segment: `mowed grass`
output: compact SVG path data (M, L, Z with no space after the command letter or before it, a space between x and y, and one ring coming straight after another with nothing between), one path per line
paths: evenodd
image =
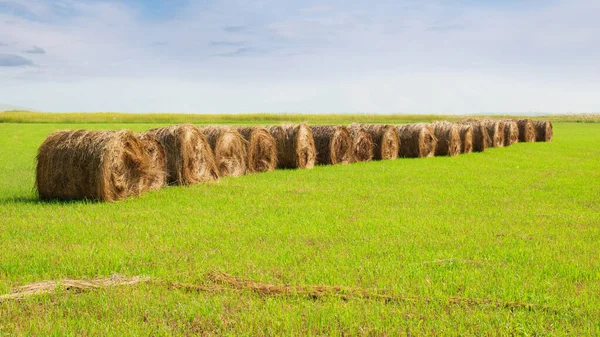
M85 279L114 275L145 276L161 281L78 293L66 290L21 301L0 302L0 334L33 335L417 335L429 334L466 335L596 335L600 333L600 124L554 123L555 137L553 143L528 143L450 158L410 159L320 167L310 170L287 170L223 179L219 182L188 187L172 187L113 204L88 202L52 203L37 202L33 188L36 150L48 133L60 129L133 129L140 132L156 125L130 124L0 124L0 294L9 293L13 287L44 280ZM243 290L191 291L168 286L164 282L211 285L210 272L224 272L237 277L279 285L336 285L361 289L407 299L389 301L361 296L271 296Z

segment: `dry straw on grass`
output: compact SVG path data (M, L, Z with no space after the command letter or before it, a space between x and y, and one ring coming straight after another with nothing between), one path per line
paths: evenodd
M457 124L448 122L436 122L432 124L435 137L437 138L437 144L435 150L435 156L455 156L461 153L461 141L459 128Z
M488 147L504 147L504 123L501 121L489 119L482 121L484 124L490 137L490 143L487 143Z
M36 185L40 199L60 199L64 200L79 199L87 199L103 201L112 201L121 200L130 196L136 196L152 188L152 182L158 173L153 170L148 153L140 140L133 132L128 130L114 131L93 131L79 130L77 131L60 131L50 134L39 148L37 157L36 180Z
M393 125L370 124L362 124L366 130L370 134L373 141L374 157L375 160L385 160L396 159L398 156L400 145L400 140L396 129Z
M348 129L343 126L310 126L313 135L317 156L317 164L324 165L346 164L352 162L353 157L352 150L352 141Z
M140 139L148 154L150 158L151 167L154 174L149 177L148 182L150 189L157 189L161 188L167 184L167 174L166 153L161 143L155 139L151 137L144 135L140 135Z
M459 129L461 144L461 153L472 153L473 151L473 126L469 124L456 124Z
M437 143L437 139L432 128L429 124L418 123L416 124L409 124L397 126L397 129L400 140L400 145L399 156L402 157L417 158L432 157L434 156Z
M169 184L190 185L198 182L218 179L219 174L211 148L202 132L195 126L191 124L183 124L168 127L153 129L142 133L142 137L147 137L155 139L161 143L165 150L167 161L167 180Z
M553 126L551 122L549 121L534 121L534 125L536 133L536 141L539 142L548 142L552 141L553 135Z
M274 170L277 165L277 147L274 139L265 127L238 127L237 130L247 142L247 163L249 172L265 172Z
M533 120L529 118L525 119L521 119L517 121L519 132L519 141L522 142L535 142L536 140L536 132Z
M519 130L518 125L516 121L511 119L507 119L502 121L504 125L504 146L509 146L514 144L518 142L519 140Z
M277 146L278 168L293 168L308 169L313 168L316 160L316 154L315 145L311 130L306 123L292 125L288 124L284 124L280 126L271 126L266 128L275 140Z
M231 127L223 126L208 126L199 128L206 138L212 149L217 167L221 176L237 176L244 175L247 170L247 141L241 136L237 130Z
M352 153L355 161L364 162L371 161L374 155L373 148L373 140L371 135L362 124L351 124L348 128L352 141Z
M66 279L59 281L43 281L15 288L10 294L0 295L0 302L7 300L22 300L32 296L46 294L54 294L58 289L62 289L66 291L81 292L97 289L136 284L150 281L150 279L146 277L125 277L117 275L114 275L108 278L102 278L87 280Z

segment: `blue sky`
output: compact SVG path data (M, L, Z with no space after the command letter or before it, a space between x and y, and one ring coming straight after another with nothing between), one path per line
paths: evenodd
M430 113L539 112L556 113L600 111L600 23L596 16L600 11L600 0L500 0L478 1L474 0L292 1L255 0L189 1L13 0L0 0L0 103L17 105L45 111L95 111L233 113L237 112L378 113Z

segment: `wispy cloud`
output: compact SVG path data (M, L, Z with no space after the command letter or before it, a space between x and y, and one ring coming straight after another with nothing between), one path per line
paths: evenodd
M218 47L231 47L240 46L244 45L244 42L238 41L212 41L208 44L211 46Z
M43 48L36 46L31 47L33 48L24 51L25 53L32 54L45 54L46 52Z
M449 24L445 25L436 25L426 28L426 31L437 32L443 32L454 31L465 30L466 26L462 24Z
M225 32L232 33L237 33L241 32L246 31L248 27L244 26L225 26L227 27L223 27L223 29Z
M256 56L265 55L267 52L263 50L249 47L245 47L243 48L238 48L237 50L230 52L215 54L215 56L222 57L232 58L237 57L252 56Z
M34 64L32 60L23 57L18 55L10 54L0 54L0 67L12 67L29 66L33 66Z

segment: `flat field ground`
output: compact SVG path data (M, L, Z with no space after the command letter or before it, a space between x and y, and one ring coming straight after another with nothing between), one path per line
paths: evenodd
M36 149L50 132L61 129L130 129L141 131L158 125L144 124L0 124L0 296L16 287L45 280L92 279L114 275L149 277L150 282L78 292L62 287L56 293L0 302L0 335L253 335L600 335L600 123L555 123L553 143L526 143L450 158L411 159L317 167L311 170L285 170L223 179L218 182L187 187L170 187L117 203L69 202L38 202L34 187ZM243 280L290 287L286 293L243 282L238 286L221 282L214 276L224 273ZM303 288L318 285L339 286L343 289L306 294Z

